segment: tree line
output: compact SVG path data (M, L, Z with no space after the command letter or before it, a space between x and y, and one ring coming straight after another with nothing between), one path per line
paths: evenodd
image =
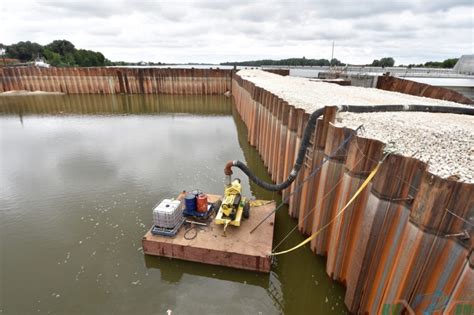
M5 57L19 60L22 62L27 62L35 60L37 58L44 58L51 66L64 67L77 66L81 67L104 66L112 65L112 62L105 58L102 53L90 50L78 49L70 42L66 40L54 40L54 41L44 46L34 42L26 41L21 41L17 43L9 45L4 45L0 44L0 48L5 49Z
M347 65L335 58L330 61L327 59L308 59L303 57L301 58L293 58L277 60L266 59L249 61L235 62L226 62L220 64L222 65L257 67L262 66L342 66ZM451 58L440 62L430 61L423 64L411 64L407 66L401 65L398 67L410 67L408 68L417 67L442 68L453 68L459 58ZM392 57L385 57L380 59L376 59L371 63L364 66L387 67L395 67L395 59Z
M370 66L383 67L393 67L395 63L395 62L394 58L390 57L384 57L379 60L375 59L375 61L374 59L371 65L370 63Z
M90 50L78 49L70 42L66 40L56 40L44 46L34 42L24 41L9 45L4 45L0 43L0 49L4 50L6 58L18 59L22 62L27 62L32 61L39 57L44 59L53 66L62 67L78 66L81 67L125 65L142 65L142 63L135 63L120 61L116 62L112 62L104 57L102 53ZM236 62L226 62L220 63L220 65L243 66L257 67L262 66L342 66L347 65L334 57L332 60L324 59L312 59L304 57L300 58L290 58L277 60L267 59ZM459 58L451 58L440 62L434 61L429 61L423 64L410 64L406 66L400 64L400 67L408 67L453 68ZM393 57L385 57L380 59L376 59L371 63L365 66L392 67L396 64ZM154 63L150 62L145 65L166 65L160 62Z
M335 58L330 61L327 59L308 59L303 57L301 58L292 58L277 60L266 59L260 60L249 61L235 62L224 62L219 65L225 65L248 66L252 67L265 66L342 66L343 64L342 62Z
M421 68L425 67L432 68L443 68L448 69L453 68L459 59L460 58L450 58L440 62L434 61L430 61L423 64L410 64L406 66L409 68L415 68L413 67Z
M248 66L252 67L267 66L342 66L347 65L336 58L330 60L326 59L310 59L304 57L300 58L292 58L277 60L268 59L248 61L236 62L224 62L220 65L225 65ZM379 60L375 60L371 63L366 66L375 66L390 67L394 65L395 61L392 57L387 57Z

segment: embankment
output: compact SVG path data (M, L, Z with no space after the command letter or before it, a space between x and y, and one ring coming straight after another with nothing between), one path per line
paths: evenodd
M403 310L407 305L417 313L428 310L450 313L472 306L472 293L474 277L471 241L462 236L463 230L472 233L472 225L469 221L474 212L474 184L441 178L429 172L427 164L416 159L399 155L390 155L383 163L380 170L370 185L347 211L311 242L311 249L315 254L327 256L326 271L331 278L343 282L347 288L345 303L351 312L376 314L385 311ZM304 166L293 185L282 194L284 198L291 195L289 203L289 215L298 220L298 227L301 233L310 235L330 221L341 207L346 204L382 156L384 146L382 142L353 135L346 146L333 153L349 135L354 134L353 130L335 126L335 108L328 108L313 134L311 147L307 151ZM273 180L280 183L291 169L300 143L305 123L309 117L308 113L234 73L232 90L237 109L248 129L248 142L257 148ZM319 166L325 156L331 159L320 170L298 190L294 189ZM287 248L295 244L283 244Z

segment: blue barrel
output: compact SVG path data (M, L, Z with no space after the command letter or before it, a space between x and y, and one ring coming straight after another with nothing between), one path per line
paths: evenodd
M197 199L195 194L191 193L187 193L185 196L185 207L188 212L193 212L197 210Z

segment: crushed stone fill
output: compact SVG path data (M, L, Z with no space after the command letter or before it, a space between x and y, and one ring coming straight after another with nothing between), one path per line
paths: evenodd
M403 156L413 156L418 159L429 164L429 171L443 178L455 175L459 176L460 181L474 183L474 117L466 115L429 113L390 112L358 114L357 113L337 113L336 124L354 129L363 123L365 130L361 136L368 138L379 140L387 144L388 148Z
M382 141L386 144L388 149L404 156L412 156L428 164L429 171L443 178L457 175L462 182L474 183L474 117L465 115L416 112L395 112L365 113L361 114L342 112L337 114L336 125L355 129L363 123L365 130L361 136ZM305 109L309 113L324 106L345 105L408 105L412 104L469 107L458 103L416 96L370 88L347 86L341 86L331 83L311 81L307 78L285 77L259 70L240 70L237 74L246 79L284 99L293 106Z
M382 90L374 88L369 88L350 86L342 86L332 83L316 81L312 81L308 78L304 78L287 76L282 76L259 70L250 70L246 69L236 72L241 78L248 80L287 101L293 106L304 109L309 113L325 106L346 105L429 105L456 106L469 106L452 102L410 95L401 93Z

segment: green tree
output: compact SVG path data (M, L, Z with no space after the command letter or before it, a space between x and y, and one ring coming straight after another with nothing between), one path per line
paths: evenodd
M375 59L372 63L371 66L384 67L393 67L395 63L395 60L391 57L384 57L379 60Z
M64 57L63 55L63 64L67 66L75 66L77 65L75 59L74 54L75 56L75 52L71 53L67 53Z
M393 67L395 63L395 60L391 57L387 57L380 59L380 66L385 67Z
M442 62L442 67L445 68L453 68L458 61L460 59L456 58L450 58L452 59L447 59Z
M441 68L442 66L442 62L429 61L424 64L424 67L437 68Z
M435 61L430 61L425 63L424 65L425 67L438 68L453 68L456 63L457 63L458 59L459 58L449 58L451 59L447 59L441 62Z
M44 47L62 56L64 56L68 53L72 53L76 50L74 45L70 42L66 40L54 40L54 41Z
M336 58L334 58L330 61L330 65L333 66L341 66L344 64Z
M54 66L62 66L63 64L62 56L58 53L55 52L48 49L44 49L44 56L49 63Z
M75 51L74 56L75 63L79 66L85 67L96 66L103 66L106 64L106 60L104 56L100 52L96 52L89 50L80 49Z
M372 66L374 66L379 67L380 65L380 61L376 59L374 60L373 61L371 65Z
M43 57L53 66L81 66L85 67L92 66L100 66L111 65L110 61L106 59L102 53L83 49L77 50L73 44L66 40L55 40L44 47L39 44L30 42L20 42L10 45L5 45L6 49L6 57L13 58L23 61L29 61L34 59L38 56Z
M33 42L27 41L25 42L21 41L17 43L7 46L6 53L7 57L12 58L18 59L22 61L29 61L34 60L38 56L43 56L43 47L39 44Z

